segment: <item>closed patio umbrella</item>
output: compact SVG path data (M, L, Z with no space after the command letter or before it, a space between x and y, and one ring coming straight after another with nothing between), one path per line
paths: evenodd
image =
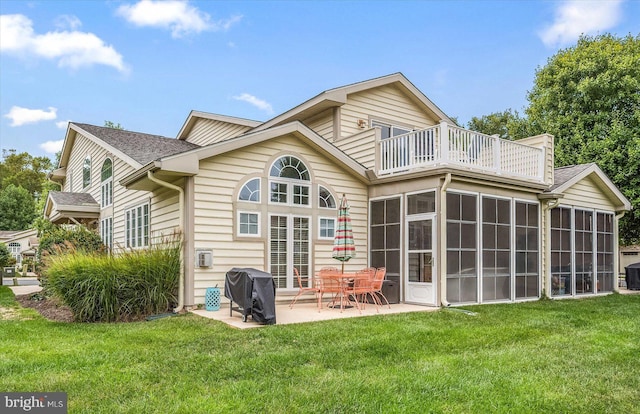
M338 221L334 241L332 257L342 262L342 273L344 273L344 263L354 257L355 257L355 248L349 212L349 207L345 193L343 195L338 212Z

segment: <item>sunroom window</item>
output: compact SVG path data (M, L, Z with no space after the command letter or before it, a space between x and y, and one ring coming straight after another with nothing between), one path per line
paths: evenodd
M284 156L275 161L270 170L270 202L274 203L283 204L305 206L310 206L310 174L305 164L297 158L292 156Z

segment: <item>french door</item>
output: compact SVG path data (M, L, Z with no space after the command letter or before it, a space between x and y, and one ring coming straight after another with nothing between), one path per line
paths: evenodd
M435 242L435 236L434 215L429 214L427 215L409 216L406 224L407 228L405 233L407 238L405 284L406 288L405 299L407 302L436 305L436 281L437 276L435 262L434 246Z
M310 245L310 217L287 215L271 215L269 223L269 260L270 272L274 278L277 289L291 289L297 287L297 283L294 279L293 267L297 268L302 277L311 276Z

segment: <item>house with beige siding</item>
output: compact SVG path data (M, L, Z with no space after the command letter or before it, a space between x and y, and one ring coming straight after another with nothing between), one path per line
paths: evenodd
M178 230L184 235L181 305L188 307L204 303L206 288L223 284L226 272L233 267L252 267L272 273L277 287L277 300L289 300L297 291L293 268L312 278L320 268L338 264L331 256L339 201L343 194L348 198L357 255L345 265L352 271L368 266L383 267L399 301L432 306L536 300L544 294L556 298L610 293L617 288L617 222L631 204L594 163L554 169L554 138L548 134L510 141L460 128L405 77L399 73L328 90L267 121L262 122L192 110L175 139L77 123L69 124L60 164L52 176L64 189L50 195L44 214L55 222L84 223L97 229L113 250L143 248L160 236Z

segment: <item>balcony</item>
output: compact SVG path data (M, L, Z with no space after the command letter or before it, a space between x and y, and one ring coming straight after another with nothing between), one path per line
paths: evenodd
M479 133L450 125L442 121L439 125L378 141L380 166L378 176L411 172L416 170L447 166L543 183L544 179L544 149Z

